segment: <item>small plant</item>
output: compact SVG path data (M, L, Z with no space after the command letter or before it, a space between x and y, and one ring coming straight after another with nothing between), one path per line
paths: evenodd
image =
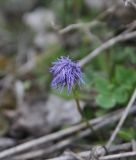
M87 119L84 115L84 114L80 105L79 98L77 93L78 93L77 91L81 84L82 83L84 83L80 66L79 67L78 63L74 62L68 57L62 57L56 61L52 63L53 65L50 69L50 71L53 75L53 79L51 85L52 88L56 88L61 92L63 91L64 87L66 87L67 85L68 90L67 94L69 95L71 92L72 90L74 97L75 101L77 106L77 108L81 116L86 123L89 128L94 132L94 130L92 126L90 124Z
M133 89L136 84L136 77L135 70L126 68L122 66L117 66L115 70L115 73L111 81L107 79L102 77L97 77L95 81L95 86L98 93L97 97L96 98L96 103L101 107L107 109L113 108L115 105L119 104L119 105L123 104L127 102L131 93Z

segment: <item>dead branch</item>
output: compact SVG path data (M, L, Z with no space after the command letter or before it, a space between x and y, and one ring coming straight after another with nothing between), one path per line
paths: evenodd
M22 154L14 157L14 160L19 160L17 159L22 160L26 159L24 160L31 159L41 157L46 155L45 151L46 153L45 149L40 149L38 150ZM131 141L130 143L125 143L117 145L110 146L112 147L109 149L108 153L112 153L124 151L128 151L131 150L132 146L132 145ZM79 155L81 157L90 157L88 156L92 154L90 149L89 151L88 151L86 151L76 154ZM51 160L56 160L60 158L61 159L63 158L65 160L66 157L67 159L68 160L69 155L65 154L67 153L65 151L64 156L62 156L50 159Z
M50 154L55 152L56 151L61 150L61 149L66 147L76 141L91 134L92 132L91 133L90 129L85 129L87 130L81 131L80 132L76 137L74 136L71 137L61 141L59 143L55 144L47 149L44 149L44 151L41 151L37 152L37 156L34 152L34 155L36 158L41 156L44 155ZM104 120L100 122L93 127L96 131L109 124L111 124L115 122L120 119L120 118L122 114L122 112L118 111L119 112L115 112L117 113L110 116L107 116L107 118L103 119ZM19 153L20 151L16 150L17 147L16 147L14 147L8 150L3 151L3 154L1 151L0 155L0 158L2 158ZM25 148L21 149L21 151L25 151L25 150L30 148L30 146L27 147L26 145L28 144L29 146L29 143L37 140L33 140L34 141L26 142L25 145ZM136 109L134 106L129 112L129 114L135 113ZM32 155L33 152L30 153L32 154L28 153L27 157L28 156ZM37 143L32 145L34 145L34 146L38 145ZM23 147L22 146L23 144L19 146L18 147ZM23 157L25 156L24 154ZM42 142L41 144L43 144ZM21 148L17 148L19 149ZM26 157L25 159L27 159Z
M127 33L133 31L136 27L136 20L126 26L128 28L122 33Z
M116 4L115 6L113 6L109 8L98 16L98 17L95 18L95 20L87 23L78 23L72 24L60 30L59 31L60 34L64 34L71 31L75 29L92 28L100 24L102 24L101 19L102 21L105 17L114 12L117 6ZM56 28L55 26L54 28Z
M132 8L136 9L136 2L133 0L124 0L125 6L128 7L134 7Z
M116 136L121 128L128 115L129 111L131 108L136 98L136 89L135 89L133 94L126 108L123 113L123 115L122 115L120 120L117 126L111 136L106 146L107 149L110 148L110 147L112 143L116 137Z
M91 28L95 27L100 24L101 24L103 23L96 20L91 22L85 23L78 23L72 24L60 30L59 31L60 34L64 34L71 31L75 29L87 28Z
M47 142L55 140L74 133L78 131L86 128L86 124L84 123L82 124L78 124L80 125L73 126L67 129L63 130L47 135L41 137L36 139L17 146L6 150L0 153L0 158L2 158L12 155L16 154L22 151L24 151L28 149L35 147L33 146L38 146L38 145L47 143ZM104 120L104 118L106 118L112 115L110 113L109 115L105 115L107 116L97 118L90 121L90 124L93 125L98 123Z
M116 152L127 151L131 149L132 148L132 144L130 143L125 143L123 144L112 146L111 147L109 150L110 155L111 154L116 151ZM49 160L69 160L71 157L71 160L75 160L73 159L75 158L72 159L71 156L70 156L67 154L64 155L59 157L48 159ZM92 153L91 149L90 151L86 151L78 153L77 155L81 156L79 157L88 158ZM107 160L106 158L112 158L112 156L114 155L114 158L117 156L118 158L119 154L114 154L113 155L112 155L100 157L99 160L100 160L100 159L105 160L101 158L105 158ZM127 152L125 153L131 153L131 155L135 154L131 152ZM126 155L125 156L127 156L128 155L129 156L128 154Z
M132 157L136 156L136 151L132 151L134 152L128 152L122 153L111 155L106 156L98 158L100 159L98 160L112 160L122 158Z
M124 33L112 38L106 42L101 45L101 46L97 48L92 52L90 53L85 57L79 61L79 65L82 66L83 66L87 63L91 61L91 60L97 56L103 51L111 47L120 42L126 41L127 40L132 39L136 37L136 31L129 33L125 33L124 35Z

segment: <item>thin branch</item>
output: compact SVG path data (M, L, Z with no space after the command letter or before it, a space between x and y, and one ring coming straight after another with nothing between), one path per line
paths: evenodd
M32 157L34 158L40 157L40 156L49 154L54 153L54 152L62 149L63 148L64 148L69 145L75 141L80 139L92 133L90 130L91 129L87 129L83 131L81 131L81 133L76 136L77 137L73 136L71 137L61 141L59 143L55 144L50 147L49 147L43 151L37 151L39 152L35 153L34 152L36 151L33 151L29 153L26 156L24 155L21 156L25 159L28 159L26 158L32 156L31 159ZM24 147L24 144L23 144L17 147L14 147L8 150L3 151L3 154L1 151L0 155L0 158L3 158L8 157L12 155L16 154L20 152L30 148L30 147L30 142L36 141L34 140L29 142L24 143L28 145L29 145L29 146L27 146L25 145L25 148L21 148ZM98 125L94 126L96 130L97 130L105 125L110 122L108 118L107 117L107 121L106 119L102 121ZM114 115L115 117L112 117L111 122L114 122L114 118L117 117L118 116ZM37 143L33 145L35 146L39 144L37 144ZM16 149L16 148L20 150L19 151L17 150ZM33 152L34 154L34 157L33 156Z
M135 151L136 151L136 141L133 139L131 143L132 143L132 150Z
M136 156L136 151L132 151L134 152L128 152L122 153L111 155L106 156L98 158L100 159L98 160L112 160L122 158L132 157Z
M78 160L82 160L84 159L77 154L70 151L69 151L66 153L65 154L69 155L75 159Z
M76 141L93 133L89 130L91 129L87 129L80 132L80 133L75 136L77 137L73 136L59 142L56 144L52 145L52 146L47 148L47 149L37 151L37 153L34 153L34 151L27 153L26 155L24 154L21 156L25 159L27 159L27 157L32 158L36 158L40 157L44 155L48 155L54 153L59 150L63 149L71 144ZM111 114L111 116L109 116L101 121L99 124L94 125L94 128L96 131L107 125L115 122L119 120L121 116L123 111L122 112L118 111L118 112L115 113L117 114ZM136 110L136 108L134 107L130 110L129 114L131 114L135 112ZM1 155L0 153L0 157L1 159ZM34 157L33 156L34 154Z
M56 150L56 145L54 146L53 144L53 146L47 149L43 148L45 149L41 149L34 151L32 151L27 153L21 154L17 156L14 157L14 160L23 160L38 158L44 156L45 158L45 156L55 152ZM132 143L123 143L125 144L121 144L112 146L111 147L108 152L109 153L119 152L124 151L129 151L132 147ZM92 154L90 150L89 151L85 151L77 154L78 155L81 157L88 157ZM64 155L66 156L62 156L50 159L51 160L55 160L61 158L59 159L63 158L63 159L67 158L67 160L69 160L68 155ZM58 144L57 145L59 151L61 149L60 145L62 144L66 144L66 141L69 142L66 140L64 140L63 143L61 142ZM63 148L67 146L62 145L62 149ZM90 148L92 148L91 146Z
M132 151L134 152L128 152L116 154L109 155L105 156L99 157L99 160L110 160L114 159L114 160L119 158L132 157L136 155L136 151ZM72 158L68 155L64 155L64 156L53 158L47 160L67 160L71 159L72 160ZM81 157L85 158L89 157L89 155L91 151L85 151L87 152L83 152L76 154L79 155ZM124 146L127 144L123 144L119 146L120 149L122 146L122 151L124 147L125 150ZM112 153L112 152L113 151L109 152ZM116 147L118 148L118 146ZM118 151L120 151L119 149Z
M131 98L124 112L123 113L123 114L117 126L111 136L106 146L107 149L110 148L110 147L112 143L115 139L124 122L126 119L131 108L135 101L136 97L136 89L135 89Z
M74 133L78 131L86 128L86 123L82 123L84 124L81 124L71 127L67 129L63 130L47 135L45 135L41 137L24 143L9 149L5 150L4 151L0 153L0 158L2 158L16 154L26 150L35 147L33 146L38 146L38 145L47 143L47 142L55 140ZM88 122L92 125L93 125L102 121L106 118L111 116L111 114L108 115L94 119Z
M136 20L134 20L134 21L126 26L128 28L122 33L127 33L133 31L136 27Z
M136 2L133 1L135 0L124 0L125 6L128 7L129 7L129 6L134 8L136 11Z
M54 133L50 134L51 135L46 135L41 137L24 143L9 149L5 150L0 153L0 159L8 157L19 153L23 151L25 151L39 145L47 143L47 142L55 140L63 137L64 136L77 132L80 129L78 128L82 129L87 126L84 124L80 124L82 125L77 125L77 126ZM95 119L91 121L93 125L96 124L94 127L95 127L95 130L97 130L102 127L106 125L114 122L118 120L122 114L122 110L115 112L110 114L104 118L101 118ZM63 142L66 146L70 144L75 140L79 139L86 136L90 134L90 130L88 129L82 132L77 136L75 137L74 135L74 139L70 137L70 141L68 138L66 141L62 142L61 146L61 147L64 146L63 144L62 146ZM131 114L135 112L136 110L136 109L134 106L130 111L129 113ZM97 123L95 122L99 122L99 124Z
M80 23L70 24L70 25L60 30L59 31L60 34L64 34L75 29L88 28L92 28L98 25L104 23L100 20L103 20L105 17L114 12L117 7L117 5L113 6L109 8L102 13L98 16L94 19L96 20L86 23L82 23L84 22ZM56 28L55 26L54 28Z
M26 159L25 160L29 159L33 159L39 157L43 157L41 156L45 155L45 149L40 149L38 150L22 154L14 157L14 160L22 160ZM110 151L109 149L109 153L118 152L125 151L129 151L132 147L132 143L123 143L125 144L114 145L116 146L111 146ZM91 153L90 149L89 151L85 151L77 154L78 155L81 157L89 157L89 156ZM69 155L64 154L66 155L59 157L51 159L49 160L55 160L60 159L58 160L62 159L65 160L67 157L67 160L69 159Z
M78 23L72 24L60 30L59 31L60 34L64 34L71 31L75 29L86 28L92 28L100 24L102 24L102 22L96 21L97 20L90 22L86 23L80 22L82 23Z
M85 57L79 61L79 65L82 66L83 66L87 63L91 61L91 60L97 56L103 51L113 46L119 42L122 42L136 37L136 31L129 33L125 33L124 35L124 33L117 36L113 38L112 38L106 42L101 45L100 47L95 49L94 51L90 53Z

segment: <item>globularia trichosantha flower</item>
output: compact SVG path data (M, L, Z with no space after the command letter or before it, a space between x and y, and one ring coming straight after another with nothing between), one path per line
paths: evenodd
M71 91L73 87L73 86L77 84L79 87L81 83L84 83L82 75L81 69L78 63L73 61L68 57L61 57L51 64L53 65L50 69L50 71L53 75L53 79L51 83L51 87L59 89L59 91L62 91L66 85L68 89L68 93L69 95ZM77 107L78 110L82 118L85 119L87 126L92 130L90 131L94 131L92 126L89 123L87 119L83 117L82 109L81 109L79 100L77 95L76 94L76 88L74 88L73 93L74 94Z
M66 85L68 89L68 93L69 95L71 91L73 86L76 84L78 84L79 87L82 82L83 84L83 81L81 69L77 62L72 61L69 57L61 57L56 61L52 63L53 65L50 69L50 71L53 75L53 79L51 83L51 87L54 88L60 89L58 90L61 91L63 90Z

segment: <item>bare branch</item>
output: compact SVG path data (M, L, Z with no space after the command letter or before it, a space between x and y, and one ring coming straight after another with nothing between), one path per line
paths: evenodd
M122 158L132 157L136 156L136 151L131 152L121 153L118 154L110 155L98 158L100 159L98 160L112 160Z
M96 26L102 23L103 22L95 21L91 21L93 22L84 23L80 23L72 24L60 30L59 31L60 34L64 34L70 31L75 29L86 28L90 28L91 26L91 28Z
M136 89L135 89L133 94L124 112L123 113L123 114L117 126L111 136L106 146L107 149L110 148L110 147L112 143L116 137L116 136L121 128L128 115L129 112L136 98Z
M46 152L47 153L45 149L44 147L44 149L40 149L35 151L32 151L27 153L21 154L17 156L14 157L14 160L18 160L31 159L36 158L44 156L42 155L46 156ZM131 142L129 143L125 143L117 145L115 145L111 146L111 147L108 152L109 153L119 152L124 151L128 151L132 148L132 144ZM81 157L89 157L92 153L92 151L90 150L88 151L86 151L78 153L76 154L79 155ZM56 160L60 158L61 159L65 160L65 159L69 160L69 158L70 156L66 154L65 153L67 152L64 152L64 156L62 156L50 159L51 160Z
M121 153L117 154L113 154L106 156L99 157L99 160L109 160L116 159L120 158L131 157L136 155L136 151L134 151L132 152ZM109 153L112 153L112 150L115 150L114 148L117 148L115 149L119 151L127 150L126 149L128 146L130 149L130 145L131 143L128 144L123 144L115 146L114 147L113 145L113 149L111 149L110 148ZM74 160L74 157L73 159L68 155L63 155L65 156L55 157L57 158L47 159L50 160L70 160L68 159ZM80 157L87 158L92 154L92 151L87 151L83 152L76 154L80 156Z
M0 153L0 158L4 158L9 156L14 155L22 151L24 151L40 144L44 144L45 142L49 141L48 138L51 140L52 137L51 136L53 135L55 139L56 135L61 133L65 134L61 130L60 132L54 133L50 135L44 136L35 140L30 141L12 148L10 149L8 149ZM39 152L37 152L37 156L34 153L35 157L39 157L39 156L54 153L56 151L61 149L73 143L73 142L78 140L82 138L91 134L90 128L85 130L81 131L76 137L74 136L68 138L59 142L59 143L52 145L54 146L49 147L43 151ZM115 122L119 120L121 116L123 111L118 111L116 112L109 115L111 116L108 116L100 122L98 124L94 125L94 129L97 130L107 125ZM135 105L129 112L130 115L136 111ZM30 155L29 153L28 155Z
M63 130L47 135L41 137L25 143L6 150L0 153L0 159L2 158L16 154L22 151L24 151L38 145L47 143L47 142L55 140L74 133L78 131L86 128L86 124L84 123L82 124L81 124L71 127L67 129ZM89 123L92 125L96 124L102 121L106 118L111 116L113 113L102 117L101 117L91 120ZM116 116L116 113L115 114Z
M129 33L125 33L124 35L124 33L117 36L111 39L104 43L98 48L97 48L92 52L90 53L85 57L79 61L79 65L82 66L83 66L87 63L91 61L91 60L97 56L103 51L111 47L120 42L126 41L127 40L132 39L136 37L136 31Z
M134 8L135 10L136 8L136 1L132 0L124 0L125 6L128 7L129 7L129 6Z
M59 31L60 34L64 34L75 29L92 28L98 25L104 23L100 20L103 20L105 17L114 12L117 6L116 4L115 6L113 6L109 8L102 13L97 17L96 16L95 20L87 23L79 23L71 24L68 26L60 30ZM56 25L52 25L54 26ZM57 27L53 27L55 28Z

